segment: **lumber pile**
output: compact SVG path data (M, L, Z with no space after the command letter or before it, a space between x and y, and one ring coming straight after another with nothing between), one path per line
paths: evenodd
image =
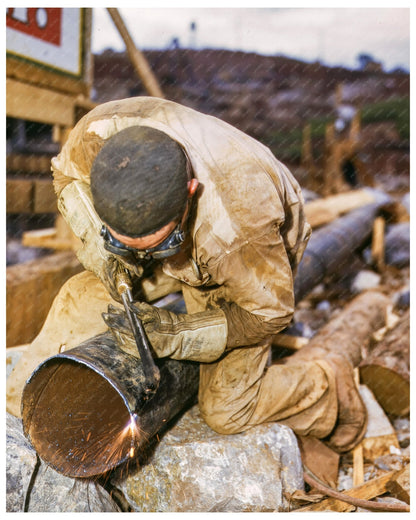
M73 252L60 252L29 262L14 265L7 268L6 281L6 309L7 313L6 320L6 346L13 346L30 343L40 331L51 305L61 286L71 276L81 271L82 267Z

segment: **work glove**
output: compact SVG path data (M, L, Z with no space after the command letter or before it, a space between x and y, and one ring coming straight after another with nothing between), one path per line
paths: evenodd
M188 360L207 363L217 360L225 350L227 339L227 323L224 312L219 309L205 311L195 314L178 314L141 302L133 302L129 307L137 316L141 320L150 344L157 357L168 357L178 360ZM107 313L103 313L103 319L111 331L121 349L139 358L137 346L125 311L110 305Z
M114 300L121 302L121 298L116 288L116 273L123 269L123 267L127 268L132 275L141 277L144 269L138 265L127 264L122 257L113 254L105 249L103 239L100 234L102 223L95 211L89 187L86 183L76 180L67 185L62 191L58 200L58 208L64 218L75 234L82 241L82 246L76 252L78 259L85 269L94 273L102 282Z

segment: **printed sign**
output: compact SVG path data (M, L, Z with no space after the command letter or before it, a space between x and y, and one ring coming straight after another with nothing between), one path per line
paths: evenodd
M42 65L60 71L79 77L82 75L82 52L83 46L82 35L82 9L76 8L6 8L6 47L7 53Z

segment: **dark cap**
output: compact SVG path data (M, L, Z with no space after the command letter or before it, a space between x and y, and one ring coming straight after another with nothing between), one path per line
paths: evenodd
M172 221L181 217L185 209L188 194L187 185L188 178L185 154L179 144L165 133L149 127L135 126L123 130L108 139L95 158L91 171L91 188L94 206L100 218L119 234L135 238L152 234Z

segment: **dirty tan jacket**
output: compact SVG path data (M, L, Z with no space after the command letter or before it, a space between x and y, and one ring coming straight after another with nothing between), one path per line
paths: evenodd
M257 141L219 119L205 115L170 101L147 97L140 97L109 102L97 107L82 118L71 133L61 152L52 162L55 188L60 209L78 237L83 241L83 248L78 254L85 268L100 276L100 270L107 254L103 247L99 234L101 223L94 210L89 189L91 167L96 155L107 139L122 129L134 125L145 125L165 132L182 146L192 166L193 174L200 182L199 193L189 231L191 239L186 253L163 260L164 273L202 291L207 307L222 307L228 320L228 346L252 345L268 335L276 333L289 323L294 310L293 274L301 258L310 234L310 228L304 219L302 195L298 184L287 168L274 157L270 150ZM113 189L117 189L117 177Z

